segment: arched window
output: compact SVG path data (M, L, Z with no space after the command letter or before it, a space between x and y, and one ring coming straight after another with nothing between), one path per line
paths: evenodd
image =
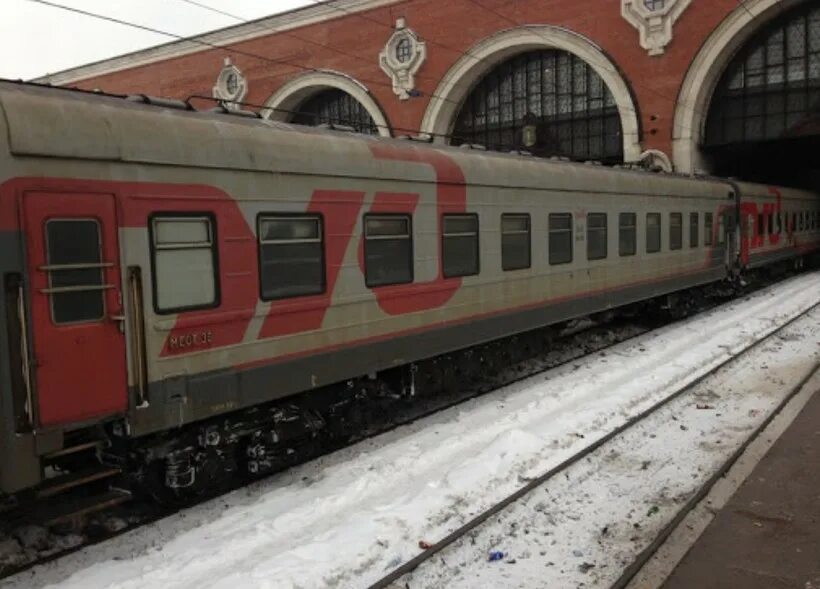
M775 139L786 135L814 110L820 109L820 7L813 2L807 2L802 6L774 21L746 44L732 61L718 84L710 106L706 130L705 145L711 147Z
M623 143L620 116L612 94L598 74L581 59L569 52L558 50L542 50L517 55L499 65L483 78L467 98L457 118L453 133L453 144L472 143L481 144L492 150L525 149L542 156L555 155L617 163L623 162Z
M304 125L313 126L321 124L334 124L352 127L358 132L368 134L378 134L378 130L375 122L363 105L343 90L332 88L320 92L312 96L303 102L294 110L298 111L292 117L291 122Z

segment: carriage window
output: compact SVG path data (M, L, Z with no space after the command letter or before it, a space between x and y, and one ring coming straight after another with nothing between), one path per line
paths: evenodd
M757 214L757 235L763 235L765 230L764 221L764 217L762 213Z
M699 213L690 213L690 248L697 248L699 240Z
M717 239L718 245L723 245L725 242L727 218L725 214L718 214L718 226Z
M573 228L572 215L568 213L557 213L549 215L549 263L552 265L571 263L573 257L572 244L573 237L572 232Z
M773 235L774 233L774 225L773 214L768 212L767 217L767 230L769 235Z
M442 260L443 273L446 278L474 275L479 274L479 238L478 233L479 227L478 216L474 214L464 214L460 215L443 215Z
M413 281L413 253L411 217L407 215L391 214L387 215L366 215L364 221L365 242L364 246L366 286L373 287L409 283Z
M104 315L104 294L106 287L103 282L103 265L101 257L100 226L96 219L68 219L66 220L51 220L46 223L47 267L49 286L47 290L50 297L52 317L55 324L63 324L93 321L102 319Z
M155 306L158 312L164 313L216 306L218 304L215 272L216 264L216 252L213 228L211 219L207 217L155 217L152 224Z
M682 213L670 213L670 250L678 250L682 248Z
M324 256L322 220L320 215L261 215L258 220L260 296L263 301L289 297L322 294L325 289Z
M502 214L501 219L501 240L502 270L507 271L531 268L531 233L530 216L526 214Z
M791 227L793 232L797 230L797 213L793 212L791 217L792 219Z
M588 260L596 260L606 258L608 254L607 233L607 215L604 213L591 213L587 215L587 256Z
M635 255L636 251L636 213L619 213L619 256L628 256Z
M782 233L782 216L781 212L777 212L774 216L775 229L775 233L779 235L780 234Z
M711 246L713 242L713 213L705 213L704 218L704 246Z
M661 249L661 213L647 213L646 218L646 249L647 253L658 253Z

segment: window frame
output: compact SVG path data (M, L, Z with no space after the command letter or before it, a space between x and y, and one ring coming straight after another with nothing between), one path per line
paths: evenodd
M700 217L699 212L690 212L689 217L689 249L695 249L700 247Z
M704 212L704 247L713 247L713 237L712 233L714 220L713 213L709 212Z
M647 254L651 254L660 253L662 250L662 213L658 212L647 212L645 216L645 249ZM650 226L649 221L650 217L657 219L658 236L657 243L657 248L650 249L649 244L649 230Z
M280 212L259 212L256 217L256 238L257 266L259 289L259 299L264 302L274 301L324 295L327 291L327 276L325 230L325 222L323 213L306 213L296 212L292 213ZM263 290L262 269L262 247L264 243L261 237L261 230L262 222L267 219L303 219L306 218L319 218L319 241L321 249L322 290L316 293L311 293L279 296L275 297L265 297Z
M480 221L478 213L471 213L466 212L462 213L443 213L440 217L441 228L440 233L440 260L442 275L444 279L453 278L460 278L479 275L481 271L480 240ZM476 268L475 272L464 274L451 274L447 273L445 261L445 241L448 236L445 231L445 220L449 218L474 218L476 226L475 236L476 242L475 246L476 262ZM453 237L463 236L467 234L453 234L448 237Z
M529 269L532 267L532 226L531 215L528 213L502 213L500 216L500 232L501 254L501 264L503 272L514 271ZM522 218L526 219L527 225L526 233L527 237L527 264L524 266L517 266L511 267L505 264L504 247L504 239L505 235L520 235L524 231L504 232L504 218Z
M169 212L151 213L148 218L149 240L149 251L151 258L152 306L156 315L169 315L200 310L219 308L222 302L218 231L216 216L212 211L186 211L184 212ZM214 286L214 301L208 304L192 305L167 309L160 309L158 303L158 287L156 267L157 251L170 248L156 248L156 237L155 224L157 220L171 221L176 220L195 220L203 219L208 221L211 241L210 247L212 259Z
M574 221L574 217L573 213L560 212L556 213L549 213L547 222L548 240L548 262L550 266L559 266L573 263L574 259L574 232L575 228ZM569 233L569 259L558 261L553 261L552 232ZM552 230L551 223L554 218L559 218L564 219L569 218L570 222L569 229Z
M586 228L587 250L587 261L593 261L608 259L608 214L605 212L591 212L586 214ZM604 247L602 256L590 257L590 230L589 219L594 216L603 218L603 227L598 227L595 229L599 231L603 228L603 243Z
M363 256L365 285L370 289L408 284L412 284L415 279L415 249L412 214L408 213L398 213L386 212L384 213L366 213L362 218ZM406 219L407 223L407 235L406 237L409 241L409 279L404 281L373 284L368 277L367 255L368 243L371 239L376 241L383 240L397 240L401 238L394 236L380 236L368 237L367 232L367 220L374 219L383 218L389 219L392 218L399 218Z
M619 257L629 257L637 255L637 236L638 232L637 213L633 212L618 212L618 247ZM630 217L633 222L631 226L633 237L632 241L633 245L631 252L625 252L622 248L622 232L624 227L623 219Z
M669 212L669 250L674 251L683 250L683 216L681 212ZM679 221L677 226L678 230L677 242L674 241L675 234L673 221L676 217Z
M100 219L96 217L52 217L45 220L43 226L44 246L46 258L46 266L47 282L49 291L54 288L52 277L54 272L61 271L55 266L61 266L52 262L51 258L50 239L48 226L52 223L75 222L92 222L96 225L99 257L98 266L100 285L87 285L89 292L98 291L102 305L102 312L99 317L70 321L57 321L54 304L57 296L62 293L47 292L51 321L54 326L70 326L97 323L104 321L107 315L108 302L106 298L106 291L114 286L106 283L106 270L109 265L104 259L103 236L103 225Z

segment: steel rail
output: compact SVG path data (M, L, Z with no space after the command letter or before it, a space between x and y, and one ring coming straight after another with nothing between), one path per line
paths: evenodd
M624 589L654 555L689 513L691 513L708 494L716 483L730 470L746 450L764 431L814 376L820 369L820 361L817 361L804 377L790 389L786 396L741 445L682 507L671 521L667 524L650 544L642 551L638 555L611 587L611 589Z
M627 421L585 448L544 473L473 518L413 558L370 585L367 589L388 589L394 583L445 549L488 520L541 486L574 464L578 462L676 399L689 392L702 382L722 370L819 307L820 303L816 303L786 322L746 345L700 376ZM626 583L635 575L642 565L632 564L622 576ZM815 373L814 369L802 382L801 387ZM626 584L616 584L612 589L622 589ZM642 553L643 563L650 556ZM781 404L772 415L783 409ZM664 531L668 537L673 528ZM718 475L706 485L711 486ZM789 398L797 393L790 392ZM755 436L761 431L756 429ZM719 475L726 471L722 468Z

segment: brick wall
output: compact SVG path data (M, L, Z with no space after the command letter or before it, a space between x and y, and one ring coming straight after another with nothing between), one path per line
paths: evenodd
M674 26L674 38L663 55L652 57L640 47L638 31L621 17L619 0L407 0L355 15L340 14L337 18L279 34L269 35L234 45L240 51L268 57L270 62L223 49L206 51L84 80L76 85L113 92L137 92L179 98L197 94L209 96L225 57L230 57L248 79L250 91L244 101L262 105L282 84L305 71L296 66L336 70L348 74L366 85L394 128L419 129L429 99L443 75L474 44L496 32L525 24L553 24L579 33L601 47L621 71L634 96L639 113L643 149L657 148L671 155L672 125L676 100L684 76L699 48L721 20L738 7L737 0L694 0ZM428 57L417 75L417 86L425 95L402 102L392 92L390 79L379 68L378 55L392 31L396 18L401 17L427 43Z

